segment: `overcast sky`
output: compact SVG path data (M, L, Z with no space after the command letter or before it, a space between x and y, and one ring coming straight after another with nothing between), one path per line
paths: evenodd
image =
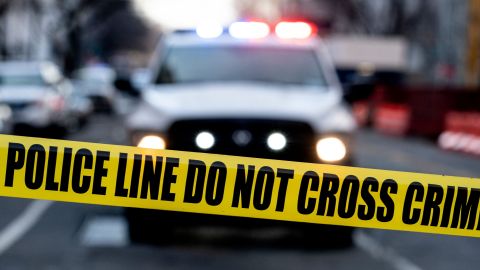
M158 24L164 29L191 28L203 23L214 23L227 24L236 19L236 13L234 5L235 0L134 0L136 9L153 22Z

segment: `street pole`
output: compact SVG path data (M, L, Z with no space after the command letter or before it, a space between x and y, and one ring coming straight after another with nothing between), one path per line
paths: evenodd
M466 62L467 66L466 67L466 82L467 86L476 89L479 87L480 79L480 0L470 0L469 4L468 25L467 40Z

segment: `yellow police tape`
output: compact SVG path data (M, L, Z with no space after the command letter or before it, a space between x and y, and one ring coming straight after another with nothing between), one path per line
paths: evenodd
M279 220L432 233L480 237L479 209L480 193L480 180L476 179L350 167L251 158L165 150L154 150L123 146L0 135L0 196L50 200L115 206L144 208Z

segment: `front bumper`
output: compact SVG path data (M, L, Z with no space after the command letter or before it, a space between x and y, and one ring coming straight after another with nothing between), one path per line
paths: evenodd
M239 120L221 119L219 120L203 120L181 121L174 123L167 132L162 133L144 130L131 132L132 142L135 146L144 135L159 135L166 139L167 149L186 151L201 152L261 158L314 163L320 163L315 146L318 139L322 137L315 133L309 125L291 121L249 120ZM131 224L155 224L160 227L169 228L200 226L213 226L250 228L267 227L284 227L301 229L314 227L323 231L350 230L333 226L323 226L282 221L264 220L249 218L244 218L164 211L133 209L127 209L127 218ZM273 132L280 132L286 136L288 140L286 147L281 151L274 151L267 147L267 136ZM203 131L209 131L216 136L215 145L210 149L200 151L194 140L195 136ZM244 144L236 143L234 136L237 131L248 132L250 137L249 143ZM340 161L333 164L342 165L353 165L351 151L348 147L348 155ZM342 138L348 146L352 142L344 134ZM330 133L322 136L335 136Z
M185 151L210 153L290 161L316 163L323 163L317 153L316 145L319 139L326 137L334 137L339 139L345 144L347 149L345 157L338 161L327 163L339 165L353 165L351 144L353 144L351 134L338 134L330 133L317 135L308 124L294 121L287 121L252 119L215 119L211 120L184 120L173 123L167 131L163 132L152 130L136 130L130 131L131 143L137 146L143 136L154 135L162 137L166 142L167 149ZM286 139L286 146L280 150L274 150L267 145L267 138L274 133L279 133L284 135ZM215 144L210 149L201 149L196 142L196 136L204 132L211 133L215 138Z
M47 109L41 108L27 108L22 110L13 110L12 117L12 122L14 126L19 125L27 125L34 128L46 128L55 125L63 125L65 120L63 112L57 113L59 112L55 113Z

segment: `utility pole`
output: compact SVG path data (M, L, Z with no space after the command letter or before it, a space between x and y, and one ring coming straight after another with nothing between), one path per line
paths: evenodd
M480 0L470 0L469 4L468 25L467 40L466 65L466 82L467 86L474 88L478 88L480 85Z

